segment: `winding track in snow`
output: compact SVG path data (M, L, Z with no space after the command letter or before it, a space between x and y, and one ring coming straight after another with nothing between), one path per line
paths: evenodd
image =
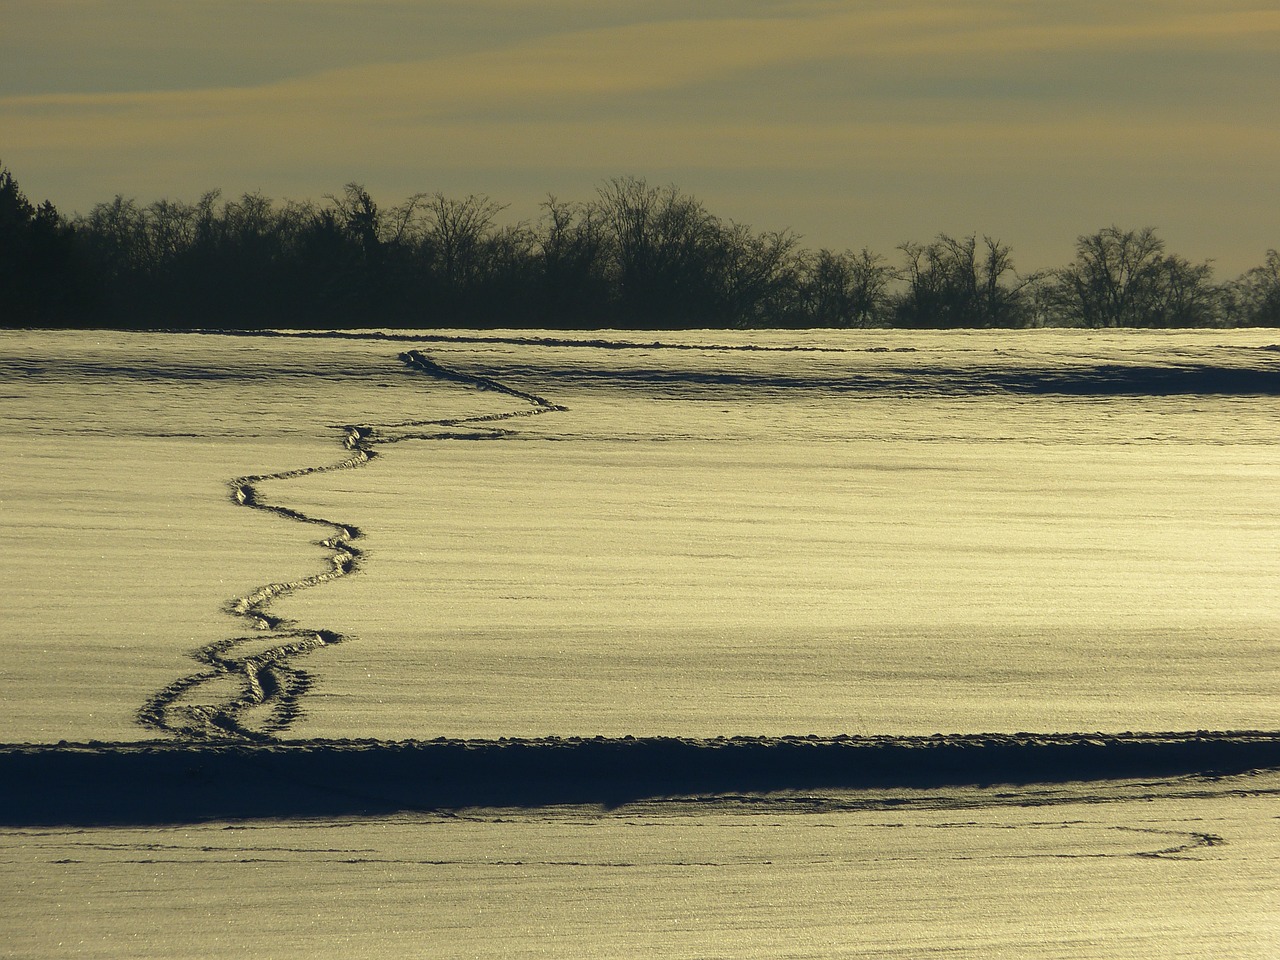
M295 522L330 528L332 534L316 543L330 551L328 569L298 579L265 583L246 595L228 600L226 612L249 623L258 632L209 643L190 654L204 668L177 680L147 699L136 715L142 725L183 739L268 741L286 730L300 715L300 700L314 684L311 675L294 661L314 651L352 638L333 630L304 627L271 613L269 608L276 598L324 584L359 570L362 553L354 543L363 536L357 525L309 515L285 505L263 500L260 483L363 467L374 459L376 444L415 440L451 439L464 435L448 429L469 424L490 424L514 418L561 411L565 408L492 379L459 371L440 364L415 348L400 354L399 360L416 373L510 396L531 405L528 409L473 417L415 421L387 426L351 425L343 428L343 445L351 454L337 463L268 474L248 475L230 480L231 499L241 507L270 513ZM464 434L467 439L500 439L507 432L492 426L480 432ZM427 426L438 428L433 432L421 432Z

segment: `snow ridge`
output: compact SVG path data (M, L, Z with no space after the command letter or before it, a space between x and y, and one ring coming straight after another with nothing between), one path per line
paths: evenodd
M1280 796L1280 734L1266 731L1200 731L1159 733L957 734L928 736L740 737L704 740L658 737L406 741L298 740L287 744L223 740L0 746L0 782L24 785L0 793L0 824L174 823L254 817L292 818L382 815L406 811L451 811L479 807L636 806L651 811L731 811L769 814L1055 806L1222 796ZM1169 831L1137 818L1120 828L1142 838L1143 848L1130 854L1153 859L1194 859L1226 841L1206 823Z
M260 483L363 467L375 458L374 445L411 440L464 439L493 440L509 434L498 428L466 433L445 429L473 423L487 423L567 409L497 381L445 367L415 348L398 356L413 371L435 378L507 395L530 404L533 408L467 418L416 421L378 427L367 425L344 425L342 443L351 455L335 463L268 474L242 476L229 481L231 500L239 506L272 514L299 523L331 528L332 535L315 542L330 551L327 569L305 577L263 584L248 594L227 601L226 612L249 623L258 633L207 643L190 655L206 668L176 680L149 698L136 713L139 724L187 740L272 741L301 715L300 700L313 686L313 677L294 661L320 648L352 639L333 630L302 627L269 611L274 599L358 572L362 553L354 544L363 534L354 524L309 515L286 505L263 500ZM405 432L403 428L435 426L436 432Z

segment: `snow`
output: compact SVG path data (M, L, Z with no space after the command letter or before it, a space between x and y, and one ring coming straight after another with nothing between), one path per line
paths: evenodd
M0 425L9 444L0 464L0 574L5 584L0 744L146 740L159 734L137 722L147 700L179 685L168 718L220 715L245 687L239 668L287 638L320 631L338 641L266 663L267 676L306 678L278 736L298 744L322 738L672 737L1280 729L1280 447L1280 355L1270 331L938 333L883 332L459 333L251 336L10 331L0 333ZM613 809L557 808L140 826L14 827L0 831L5 956L677 956L1272 957L1279 943L1275 777L1268 776L839 794L707 801L650 800ZM318 545L346 525L358 534L351 570L327 577L336 547ZM369 463L342 469L350 426L368 427ZM233 641L230 671L215 674L191 655ZM237 617L234 604L269 584L295 584ZM236 504L232 484L247 477L259 507ZM263 629L250 622L254 610L292 622ZM399 358L412 349L439 365L437 373ZM254 734L266 707L235 714Z
M1277 884L1280 849L1274 776L1196 786L1129 784L1057 792L960 791L945 794L900 792L832 803L782 796L744 804L648 803L605 811L591 809L481 810L352 820L218 823L140 829L12 830L0 834L0 889L7 890L5 955L19 957L311 958L316 957L761 957L1185 958L1271 960L1280 941Z

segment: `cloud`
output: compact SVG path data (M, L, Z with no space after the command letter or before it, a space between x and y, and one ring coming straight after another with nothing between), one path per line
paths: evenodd
M0 98L0 110L19 121L42 110L66 116L107 112L168 123L219 116L265 117L296 111L320 120L342 117L462 117L497 109L598 102L634 93L687 88L730 74L744 77L782 63L854 62L883 64L890 72L937 69L938 64L1054 53L1179 47L1210 49L1227 39L1238 48L1275 50L1280 44L1280 11L1183 12L1159 16L1114 14L1082 23L1067 4L1048 17L1038 5L988 3L907 3L867 12L742 19L664 20L553 34L465 54L394 63L369 63L256 85L170 91L34 95Z
M460 112L497 104L528 102L548 97L599 97L634 91L682 86L731 70L751 69L782 61L830 56L848 49L852 27L885 29L885 20L909 21L916 16L849 16L816 20L672 20L555 34L483 51L404 62L364 64L245 88L233 85L219 89L12 97L0 102L20 107L41 104L87 108L133 105L165 110L248 109L274 103L286 108L315 103L331 109L337 104L377 111L384 106L429 95L442 111Z
M1069 0L1055 4L1000 0L904 0L896 3L758 2L699 5L697 18L676 15L683 5L555 4L558 20L533 14L537 4L478 0L450 7L468 40L435 36L427 56L407 56L415 43L361 44L361 55L328 70L290 61L288 72L265 81L214 84L191 89L40 93L0 97L3 159L35 193L59 195L56 181L32 185L27 170L75 181L93 200L131 189L145 197L247 182L290 197L355 178L411 193L468 171L470 188L501 194L514 179L552 189L574 170L586 175L704 173L707 183L745 178L797 199L808 182L841 174L850 183L914 184L924 214L953 202L943 189L990 196L1000 182L1053 192L1057 178L1110 197L1113 182L1140 183L1140 169L1172 210L1192 208L1184 185L1211 176L1231 182L1216 193L1223 211L1239 212L1238 195L1273 193L1280 151L1273 114L1280 84L1271 65L1280 49L1280 13L1240 0L1174 0L1154 5ZM513 20L496 39L471 28L496 14ZM360 6L323 0L338 22ZM380 51L396 62L369 62ZM1023 203L1035 190L1018 186ZM810 206L847 201L825 197Z

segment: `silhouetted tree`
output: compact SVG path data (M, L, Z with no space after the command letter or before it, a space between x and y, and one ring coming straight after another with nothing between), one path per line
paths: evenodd
M1240 325L1261 326L1280 326L1280 254L1273 248L1267 251L1264 264L1250 270L1228 286L1226 293L1229 301L1229 310L1233 320Z
M552 195L542 205L543 213L533 241L538 281L536 289L537 315L545 325L588 326L605 324L612 320L615 307L614 294L607 276L607 241L602 216L595 205L563 203Z
M1152 228L1125 231L1114 225L1078 239L1076 261L1056 273L1047 297L1061 317L1069 322L1091 327L1146 326L1205 326L1218 322L1222 294L1213 284L1211 267L1208 263L1196 264L1164 253L1164 244Z
M1167 255L1160 264L1155 275L1155 308L1149 316L1147 325L1163 327L1203 327L1220 326L1224 321L1224 290L1214 282L1212 266L1207 262L1197 264L1175 255Z
M68 221L49 202L33 206L7 169L0 167L0 323L88 323L126 326L269 325L529 325L582 327L805 326L1017 327L1032 322L1094 326L1197 326L1225 323L1280 324L1280 253L1268 251L1266 262L1226 286L1214 284L1211 267L1168 254L1153 230L1123 231L1114 226L1079 238L1074 263L1046 276L1019 277L1007 246L989 237L940 235L928 244L903 243L903 269L896 271L872 251L804 251L791 231L761 232L714 216L694 197L632 177L607 180L588 203L565 203L549 196L536 222L498 226L501 205L480 194L458 200L424 192L382 209L360 183L350 183L322 204L274 201L254 192L226 202L216 190L192 204L163 198L145 206L119 195Z
M818 327L865 327L878 325L887 319L890 306L889 287L895 273L883 258L863 248L858 254L848 251L837 254L824 248L808 259L804 265L802 287L805 322Z
M370 260L377 260L381 247L381 216L377 206L362 184L351 182L346 185L341 196L330 195L326 196L336 211L338 221L351 240L358 245L363 256Z
M536 239L533 230L524 222L489 231L483 240L478 261L479 272L475 279L471 294L466 301L468 318L477 326L527 326L539 315L537 305L529 295L537 289L539 268L537 260Z
M146 272L150 262L149 241L142 211L134 200L117 195L110 201L95 205L84 220L78 224L89 239L89 245L109 283L121 286L130 285Z
M719 239L720 263L717 268L721 290L721 302L717 320L736 326L792 325L803 318L800 296L801 262L797 255L798 237L790 231L756 232L745 225L733 223L721 230Z
M714 268L721 263L721 226L697 200L681 193L674 185L661 188L651 187L642 179L620 178L609 181L598 192L598 204L610 243L610 278L616 289L620 321L628 325L703 326L723 319L716 307L724 302L724 287Z
M995 239L984 236L981 249L974 235L959 239L941 234L929 245L906 243L900 246L905 258L905 266L899 277L907 286L896 300L894 312L898 324L909 327L976 328L1025 326L1031 318L1031 301L1028 290L1029 279L1019 279L1013 267L1009 248Z
M287 205L281 210L268 198L258 193L247 193L236 199L225 202L209 223L211 229L199 266L203 288L210 299L220 305L222 318L234 317L239 324L250 325L289 322L315 308L314 293L304 301L297 300L298 284L289 282L293 251L296 247L298 233L310 224L314 212L311 205ZM304 279L309 282L316 278L308 274Z
M93 306L96 284L72 230L48 200L35 207L28 199L9 170L0 165L0 320L11 325L57 324L75 322Z
M386 280L386 260L381 211L363 185L353 182L346 184L341 195L326 195L330 207L320 212L307 211L305 229L316 233L311 242L324 246L327 275L322 281L323 295L317 309L326 314L345 316L348 323L363 325L385 317L390 293Z
M461 200L451 199L438 192L426 201L427 230L424 239L427 253L445 287L457 297L472 287L482 271L484 246L493 229L495 217L505 208L483 195L470 195Z

